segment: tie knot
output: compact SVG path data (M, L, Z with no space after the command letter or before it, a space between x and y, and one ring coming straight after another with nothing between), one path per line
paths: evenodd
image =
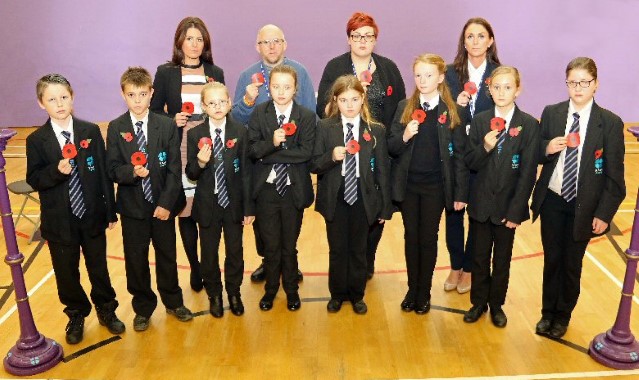
M137 121L135 124L136 127L141 128L143 124L143 121Z
M286 116L282 114L283 115L279 115L278 117L278 121L280 125L282 125L284 120Z
M575 120L579 120L580 116L578 112L574 112L576 113L573 113L573 116Z
M221 128L217 128L216 127L215 132L218 137L220 137L222 131Z
M353 129L352 128L354 127L354 124L352 123L346 123L346 125L349 131Z
M422 106L424 110L424 111L428 111L428 110L430 107L429 103L427 102L423 102Z
M70 136L71 136L70 132L66 131L62 131L61 133L64 138L68 140L70 140Z

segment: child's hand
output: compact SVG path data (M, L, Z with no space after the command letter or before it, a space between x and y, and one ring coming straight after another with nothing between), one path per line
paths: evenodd
M404 143L406 143L418 133L419 122L415 120L411 120L406 126L406 127L403 134L403 139Z
M454 210L457 211L463 210L467 205L467 203L463 202L455 201L454 204Z
M191 114L184 112L180 112L175 114L175 121L178 127L184 127L186 124L188 120L188 119L191 115Z
M346 148L343 146L338 146L333 149L332 157L333 161L338 162L336 161L341 161L345 159L346 152Z
M468 92L464 91L461 91L457 98L457 104L463 107L466 107L468 104L471 98L471 96Z
M278 147L281 143L286 141L286 138L284 129L280 128L279 128L274 131L273 136L273 143L275 147Z
M60 160L58 165L58 169L62 174L66 174L67 175L71 173L72 169L72 167L69 159L63 159L61 160Z
M366 93L367 91L368 86L372 83L360 80L360 82L362 85Z
M565 149L567 145L567 138L564 136L559 136L549 141L549 142L546 148L546 156L551 155L561 151Z
M386 220L385 220L381 218L379 218L378 221L379 224L384 224Z
M484 147L487 152L489 152L494 149L496 145L498 140L498 136L500 132L500 131L496 130L492 130L485 135L484 140Z
M263 85L263 83L252 83L246 86L245 93L245 97L247 101L251 102L255 102L255 101L258 96L259 92L259 87Z
M117 222L110 222L108 225L108 229L111 230L115 228L117 224Z
M149 170L143 166L141 165L135 165L134 168L134 176L140 177L143 178L147 177L149 174Z
M505 218L504 220L503 218L502 223L505 223L505 226L508 228L513 229L517 228L520 224L515 223L510 221L507 221Z
M153 216L154 217L160 220L164 220L163 221L168 220L170 213L169 211L159 206L155 209Z
M244 216L244 218L242 224L245 225L249 225L253 223L255 219L255 216Z
M592 227L593 227L592 232L595 234L600 234L604 232L607 228L609 224L595 217L593 218Z
M208 144L203 144L202 148L200 150L197 155L198 163L200 167L200 168L204 168L206 165L210 160L212 152L211 146Z

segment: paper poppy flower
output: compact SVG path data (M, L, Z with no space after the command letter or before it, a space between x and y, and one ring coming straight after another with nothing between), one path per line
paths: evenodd
M121 135L126 142L131 142L133 140L133 136L132 133L128 132L124 133L125 132L121 133Z
M443 113L439 116L438 121L441 125L442 124L446 123L447 117L447 115Z
M601 158L603 153L603 149L599 149L595 151L595 159L597 159Z
M62 152L63 158L67 159L71 159L75 158L77 154L77 150L75 145L71 143L70 143L63 145Z
M571 148L575 148L579 146L580 144L580 137L579 133L570 133L566 136L567 140L567 147Z
M477 93L477 88L474 82L469 81L464 84L464 92L465 90L468 94L473 95L476 93Z
M286 124L282 125L282 129L284 130L286 136L291 136L295 134L297 128L295 123L284 123Z
M489 77L488 79L487 77L484 83L488 86L490 86L491 82L491 78Z
M198 148L201 149L202 149L204 145L208 145L212 147L212 142L211 138L207 137L203 137L199 140L198 144Z
M368 82L368 83L372 82L372 75L370 71L368 70L364 70L366 71L361 72L359 77L362 82Z
M426 112L421 109L417 109L412 113L411 117L412 119L417 121L420 124L424 122L426 118Z
M365 141L369 141L371 140L371 136L368 130L369 129L366 129L363 134L363 137Z
M505 121L503 118L499 117L493 117L491 120L490 125L490 129L492 130L496 130L501 132L505 127Z
M357 140L353 139L346 144L346 150L349 154L353 155L357 154L360 150L360 145Z
M257 84L261 84L265 83L265 79L263 74L260 72L256 72L258 73L254 73L251 77L251 82Z
M508 132L511 137L517 137L520 131L518 128L510 128Z
M181 112L185 112L191 114L194 112L195 108L194 109L194 104L191 102L184 102L182 105L182 107Z
M131 155L131 161L132 165L136 166L137 165L144 165L147 163L147 159L145 154L139 151L136 152Z
M386 94L387 96L391 96L393 92L393 90L392 86L389 85L387 89L387 93Z
M235 145L236 139L228 139L226 143L226 147L229 149L233 148Z
M91 139L85 139L81 141L80 142L80 147L84 149L86 149L88 148L91 141Z

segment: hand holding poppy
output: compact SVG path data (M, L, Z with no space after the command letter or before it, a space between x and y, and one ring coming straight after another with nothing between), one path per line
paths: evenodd
M484 138L484 149L488 152L492 151L495 147L497 143L498 139L498 137L501 132L497 130L492 130L486 134Z
M142 152L138 151L134 153L133 153L131 157L131 162L133 166L138 166L138 165L142 166L146 165L147 161L147 157L145 156L147 155Z
M335 162L342 161L345 159L346 153L346 148L342 146L338 146L333 149L332 156L332 160Z
M406 143L415 136L418 132L419 127L419 123L418 121L413 119L406 126L403 135L402 140L403 138L404 143Z
M75 158L77 154L77 150L74 144L70 143L63 145L62 152L62 154L63 158L67 159L71 159Z
M285 132L283 128L277 128L273 133L273 143L275 147L276 147L280 146L280 144L286 141L286 136Z
M353 139L346 144L346 152L352 155L353 155L357 154L360 150L360 145L357 140Z
M578 133L572 132L574 133L569 133L566 137L567 142L566 143L567 147L572 148L577 148L580 144L580 137L579 133Z
M264 75L260 72L255 72L257 73L252 74L251 79L252 84L261 85L265 83L265 79Z
M490 128L492 131L496 131L495 130L500 132L504 130L505 128L505 121L503 118L499 117L493 117L490 122Z
M212 153L211 145L207 144L205 144L201 146L199 151L197 155L198 163L199 167L203 169L210 160Z
M423 123L426 119L426 113L423 109L419 108L417 109L415 109L411 115L411 117L412 119L417 121L419 125L420 124Z
M213 146L211 138L207 137L203 137L199 140L198 145L198 149L203 149L201 148L205 145Z
M181 112L191 114L193 114L194 110L194 104L191 102L184 102L182 105L182 107Z
M471 95L471 96L477 93L477 88L474 82L470 81L464 84L464 91Z
M297 129L297 127L295 123L287 123L282 126L282 128L285 132L285 136L291 136L295 134Z
M135 167L134 165L134 176L137 177L144 178L148 176L150 172L149 171L145 166L140 165L136 165Z
M548 156L559 152L565 149L567 145L567 141L566 137L562 136L559 136L554 138L550 140L546 148L546 156Z
M59 161L58 166L58 171L63 174L67 175L71 173L72 169L72 167L69 159L63 159Z

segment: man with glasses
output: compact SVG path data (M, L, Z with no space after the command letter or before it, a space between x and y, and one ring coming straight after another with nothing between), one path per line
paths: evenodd
M296 70L298 87L294 100L300 105L313 111L316 107L316 100L313 85L306 68L298 62L284 56L287 46L283 31L275 25L267 24L258 31L256 43L256 49L262 59L249 67L240 74L234 96L232 115L234 119L246 125L256 105L268 101L271 97L269 90L268 82L271 69L277 65L284 64L291 66ZM260 221L256 220L253 225L255 234L257 253L264 258L264 248L257 226ZM251 274L251 282L262 282L265 278L263 263ZM302 281L303 277L302 273L298 269L298 280Z

